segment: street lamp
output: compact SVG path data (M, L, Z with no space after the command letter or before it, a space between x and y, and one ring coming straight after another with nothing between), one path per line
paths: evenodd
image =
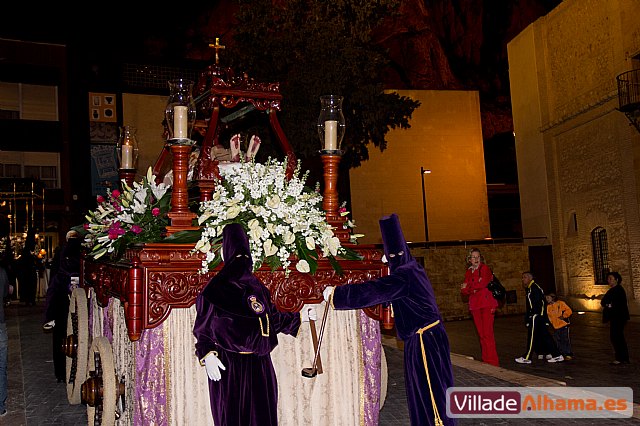
M427 215L426 198L425 190L424 175L427 174L431 174L431 169L426 169L421 166L420 171L421 177L422 191L423 209L424 231L425 238L425 242L429 242L428 229Z

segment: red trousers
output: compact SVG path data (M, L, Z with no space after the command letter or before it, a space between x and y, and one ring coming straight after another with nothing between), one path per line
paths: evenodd
M472 315L479 338L481 346L482 357L482 361L492 365L499 366L499 362L494 335L494 313L492 308L479 308L470 311Z

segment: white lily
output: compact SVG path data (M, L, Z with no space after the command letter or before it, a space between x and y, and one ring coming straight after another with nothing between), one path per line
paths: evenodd
M309 236L305 238L305 242L308 249L310 250L314 250L316 246L316 244L314 238L310 236Z
M274 255L278 252L278 248L274 245L271 239L269 239L264 242L263 247L265 252L265 256L268 257Z
M310 271L310 266L308 262L306 260L302 259L303 260L299 260L296 264L296 268L299 272L304 273L309 273Z

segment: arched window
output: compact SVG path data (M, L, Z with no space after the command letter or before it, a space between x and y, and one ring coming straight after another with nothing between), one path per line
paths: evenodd
M601 227L596 227L591 233L593 257L595 284L606 284L606 275L610 270L608 262L608 251L607 234L605 229Z

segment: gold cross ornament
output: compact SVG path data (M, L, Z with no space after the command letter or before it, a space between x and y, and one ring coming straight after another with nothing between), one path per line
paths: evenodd
M208 47L215 49L215 61L216 65L219 65L219 50L225 49L225 46L220 44L219 42L219 38L215 37L215 44L211 43L209 43Z

